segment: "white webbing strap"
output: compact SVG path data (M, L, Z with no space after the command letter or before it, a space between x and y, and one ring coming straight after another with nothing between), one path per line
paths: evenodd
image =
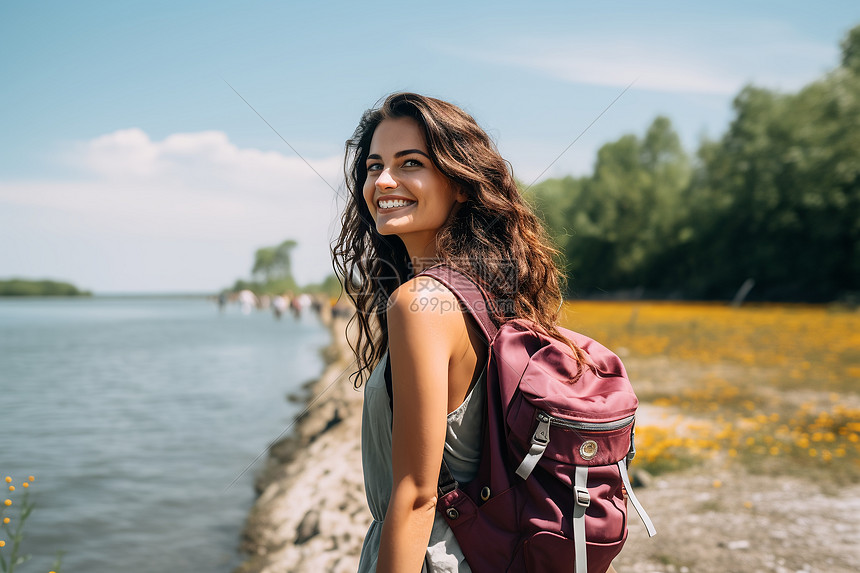
M543 455L547 447L547 443L532 442L530 449L517 469L515 474L526 480L530 475Z
M587 507L590 505L590 495L587 489L587 482L588 466L576 466L573 492L574 498L573 518L572 522L575 553L575 573L587 573L586 533L585 528L585 515Z
M516 474L525 480L529 477L546 450L549 440L550 423L548 421L539 419L539 422L531 441L531 445L529 451L526 455L517 469Z
M635 495L628 475L626 458L621 460L617 463L628 498L632 503L647 530L649 537L656 535L656 530L650 518Z

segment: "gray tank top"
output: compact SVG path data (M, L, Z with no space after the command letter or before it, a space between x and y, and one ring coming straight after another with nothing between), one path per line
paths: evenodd
M387 350L365 385L361 437L363 470L366 496L373 520L365 538L360 558L359 573L375 572L383 523L392 490L391 432L392 416L384 376L385 363L388 356ZM447 415L447 432L443 456L454 478L463 483L471 480L477 471L481 450L481 435L485 404L485 368L460 406ZM462 573L471 571L451 530L441 515L437 511L432 529L422 571L428 573Z

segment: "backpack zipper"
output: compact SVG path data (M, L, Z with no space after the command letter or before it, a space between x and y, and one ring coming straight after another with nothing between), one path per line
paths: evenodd
M550 441L550 429L553 424L564 429L590 431L609 431L621 429L633 425L635 418L634 414L618 420L606 422L576 422L552 416L544 411L538 409L537 416L538 423L532 438L529 451L523 459L515 473L523 479L527 479L543 455ZM631 431L631 449L627 457L632 457L633 450L632 445L633 436Z
M555 425L566 429L592 431L610 431L624 428L634 423L635 415L631 415L615 421L605 422L575 422L552 416L543 411L538 411L537 418L539 422L539 426L543 425L546 430L546 434L548 437L548 430L550 425Z

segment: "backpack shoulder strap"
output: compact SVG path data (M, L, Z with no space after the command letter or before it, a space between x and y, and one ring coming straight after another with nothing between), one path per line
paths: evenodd
M416 276L426 275L434 278L449 288L477 321L489 345L494 338L498 330L488 313L490 298L481 287L465 274L444 263L440 263L417 274ZM384 378L389 399L389 404L393 412L393 395L390 357L386 354L385 358L386 362L384 369Z
M482 288L469 277L446 263L441 263L424 270L415 276L425 275L433 277L450 289L475 319L489 344L496 336L498 329L490 317L488 310L491 299ZM384 377L390 406L393 412L393 394L390 358L386 355L386 362L384 370Z
M492 342L498 332L498 328L491 318L489 312L493 299L472 279L460 271L445 263L441 263L424 270L415 276L425 275L434 278L450 289L476 320L488 343Z

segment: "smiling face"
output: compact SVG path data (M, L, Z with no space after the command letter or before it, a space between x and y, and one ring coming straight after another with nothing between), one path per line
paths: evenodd
M374 131L367 160L367 176L363 189L364 199L376 224L377 231L383 235L397 235L403 242L412 258L420 257L435 258L435 236L458 205L466 200L465 194L456 190L450 180L440 172L431 159L422 130L418 122L411 118L403 117L383 120Z

